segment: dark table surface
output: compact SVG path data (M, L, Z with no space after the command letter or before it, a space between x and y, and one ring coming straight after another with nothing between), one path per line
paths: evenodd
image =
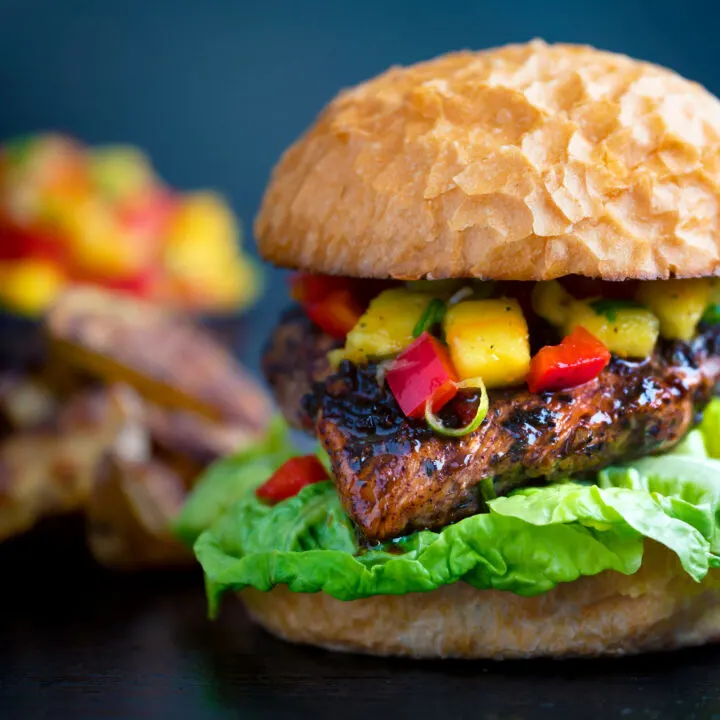
M436 662L387 659L340 654L283 643L251 624L238 601L226 601L218 621L207 620L201 573L196 570L126 575L103 570L94 564L84 544L82 521L74 518L47 522L30 534L0 545L2 588L0 595L0 720L7 718L216 718L337 718L407 716L496 720L559 720L563 718L713 718L720 720L720 646L662 655L606 661ZM257 343L273 318L266 305L246 320L246 326L225 328L225 337L257 373ZM257 338L241 349L235 331ZM8 325L0 325L8 341Z
M207 621L201 574L192 571L125 576L98 569L83 547L80 522L49 523L38 531L0 547L0 566L3 570L3 590L0 600L0 718L142 718L191 717L214 718L341 717L406 716L502 720L578 718L720 718L720 647L639 658L601 661L485 662L396 660L339 654L283 643L250 624L239 602L227 602L218 621Z

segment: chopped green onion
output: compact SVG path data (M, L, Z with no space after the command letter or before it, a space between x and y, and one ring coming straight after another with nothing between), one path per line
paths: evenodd
M701 319L701 322L712 325L716 324L720 324L720 304L715 303L708 306L705 311Z
M604 315L611 322L617 321L617 311L626 308L641 308L645 306L633 300L609 299L599 299L594 301L589 302L589 306L594 310L597 315Z
M441 324L446 312L446 306L444 302L438 298L434 298L428 305L424 312L416 324L413 330L413 338L418 338L424 331L430 331L436 325Z
M496 492L494 486L493 477L487 477L480 481L480 491L482 498L486 501L492 500L496 498Z
M430 428L442 436L451 437L461 437L473 432L481 425L487 414L489 406L489 401L486 389L484 383L481 378L478 377L465 380L456 384L457 389L464 389L468 388L480 390L481 396L475 416L470 423L460 428L450 428L444 425L442 420L432 412L432 397L426 402L425 417L426 421Z

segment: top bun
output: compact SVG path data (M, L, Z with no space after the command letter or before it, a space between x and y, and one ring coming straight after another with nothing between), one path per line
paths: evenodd
M571 274L614 280L720 275L720 101L700 86L664 68L589 47L536 41L479 52L458 52L405 68L394 68L365 83L341 93L322 113L315 124L286 152L275 169L254 227L262 255L277 265L321 273L405 279L459 277L516 280L543 280Z

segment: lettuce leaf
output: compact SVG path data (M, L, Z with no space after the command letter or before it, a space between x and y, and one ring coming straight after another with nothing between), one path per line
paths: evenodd
M290 440L288 427L278 415L273 420L266 436L261 443L238 453L224 458L212 464L198 480L193 490L173 525L173 530L180 539L191 547L202 532L213 524L233 502L269 478L272 473L289 458L299 452Z
M238 456L235 472L240 480L215 480L212 467L184 510L185 538L200 535L193 548L204 569L211 614L216 613L222 593L251 586L264 591L283 583L296 592L325 592L343 601L377 595L428 591L460 580L480 589L495 588L527 596L541 594L561 583L609 570L631 575L641 567L645 538L661 543L677 555L688 576L700 582L711 567L720 567L720 459L720 402L714 400L702 425L671 453L609 468L599 473L594 484L565 481L544 487L528 488L488 502L489 512L464 519L437 532L422 531L376 547L362 547L330 481L305 487L297 496L271 507L258 500L252 491L288 454L282 446L265 456L264 473L257 472L260 462L257 454L243 464ZM226 484L232 487L235 501L229 504L224 501Z

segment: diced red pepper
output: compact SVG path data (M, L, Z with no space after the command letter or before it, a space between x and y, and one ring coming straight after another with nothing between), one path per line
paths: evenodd
M158 278L158 271L151 267L131 276L119 278L95 278L97 284L103 285L109 289L130 294L141 297L150 298L157 284Z
M172 192L162 189L158 189L145 193L139 197L134 198L119 209L119 219L121 224L130 231L138 233L150 238L161 238L167 232L173 213L177 208L179 202L174 196Z
M371 300L382 291L391 287L399 285L397 281L362 278L355 278L347 276L335 276L304 273L295 273L290 278L290 294L293 299L302 304L317 302L337 291L348 290L359 305L365 309Z
M398 283L391 281L375 280L340 276L318 275L304 273L297 273L290 277L290 296L301 304L312 321L333 337L337 339L344 339L357 322L372 299L383 290Z
M607 347L584 328L578 326L556 346L545 346L532 358L527 379L528 386L531 392L556 391L570 388L584 383L598 376L610 361L610 353Z
M437 412L456 395L458 378L447 350L439 341L428 333L424 332L398 355L386 373L386 381L404 414L409 417L418 418L424 415L427 400L431 399L432 412Z
M317 275L305 273L294 273L290 279L290 294L293 299L302 304L317 302L322 300L330 294L337 291L350 289L352 279L342 276Z
M337 339L344 339L363 314L363 309L352 296L349 290L345 289L332 292L319 301L304 303L305 311L310 319L327 333Z
M63 254L61 244L58 239L42 231L35 229L19 227L8 221L0 219L0 261L8 261L32 258L54 260L59 260Z
M330 479L326 469L315 455L293 457L285 462L271 477L256 490L256 496L273 504L297 495L301 489L308 485Z

